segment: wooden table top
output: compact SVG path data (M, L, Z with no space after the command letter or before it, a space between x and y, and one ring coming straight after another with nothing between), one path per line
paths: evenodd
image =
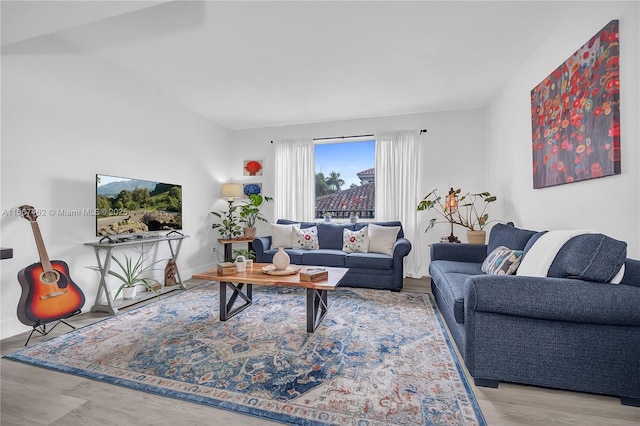
M254 263L252 269L248 269L244 272L223 275L218 273L217 269L207 271L193 275L192 278L208 280L250 284L307 288L323 290L333 290L348 271L348 268L330 267L321 267L328 271L328 279L314 282L300 281L299 273L288 275L271 275L263 273L261 269L270 264L260 263ZM318 268L317 266L300 266L300 271L303 272L309 269Z

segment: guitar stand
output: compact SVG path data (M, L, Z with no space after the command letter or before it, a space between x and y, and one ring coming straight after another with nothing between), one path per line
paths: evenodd
M63 320L81 313L81 311L79 310L70 315L70 316L63 319L58 320L51 328L47 330L47 323L41 323L40 321L32 326L32 330L24 346L27 346L34 332L38 332L40 335L45 336L49 334L58 324L62 323L75 330L76 328L70 324Z

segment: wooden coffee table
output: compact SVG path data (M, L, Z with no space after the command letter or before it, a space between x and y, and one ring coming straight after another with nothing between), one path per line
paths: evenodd
M328 311L327 292L334 289L347 272L349 268L329 267L320 267L328 271L328 276L326 280L313 282L301 281L298 273L290 275L269 275L262 272L262 267L270 264L254 263L253 268L243 272L231 274L219 275L216 269L193 275L193 278L220 282L220 320L225 321L251 305L253 300L252 285L276 286L305 288L307 295L307 332L313 333ZM318 267L310 266L300 266L301 272ZM239 298L244 299L244 304L234 307ZM227 288L232 291L227 301Z

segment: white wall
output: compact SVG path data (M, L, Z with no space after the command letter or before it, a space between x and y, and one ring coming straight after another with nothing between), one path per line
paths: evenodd
M261 179L251 178L253 182L263 182L263 192L267 195L273 195L275 182L273 145L269 141L285 138L306 137L317 138L369 134L389 130L414 129L428 129L427 133L419 138L423 144L420 176L416 176L421 194L426 195L436 187L441 194L448 192L449 187L461 187L465 192L495 191L485 185L485 110L463 110L461 111L439 112L350 120L290 126L274 127L235 131L232 136L234 151L231 161L235 179L241 180L242 160L256 157L264 160L265 170ZM424 212L418 236L407 235L421 259L423 259L421 270L423 276L428 275L428 243L437 241L441 236L449 235L450 229L444 225L426 234L423 232L430 217L428 213ZM261 224L258 229L258 235L269 235L269 225ZM272 207L264 210L270 222L274 220ZM463 240L467 240L463 230L458 228L455 233Z
M532 229L593 229L628 243L628 257L640 258L640 186L639 177L640 161L639 95L640 19L638 2L580 2L558 28L543 40L539 48L510 80L489 108L487 131L488 151L488 185L508 201L501 213L520 226ZM609 22L614 19L619 19L621 94L621 134L622 174L564 185L534 190L532 182L530 92L533 88Z
M7 210L27 203L39 209L82 209L95 207L95 174L100 173L183 184L184 232L192 236L184 241L178 263L183 279L212 267L215 260L209 248L216 243L217 236L211 229L211 212L220 192L219 182L227 179L226 149L229 131L169 102L113 69L109 69L94 59L75 53L52 37L45 37L3 48L2 65L2 98L1 209ZM84 292L87 300L83 310L88 311L94 303L97 290L97 273L86 267L97 265L93 250L82 243L96 240L94 216L75 217L46 215L38 219L49 257L69 263L71 277ZM19 333L30 329L18 322L16 311L21 291L16 275L20 269L39 260L30 225L25 219L5 214L0 217L1 245L14 248L14 259L1 261L1 337ZM168 257L168 248L160 246L158 256Z

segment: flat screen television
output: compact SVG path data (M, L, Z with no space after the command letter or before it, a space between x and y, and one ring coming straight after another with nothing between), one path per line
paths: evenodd
M161 231L182 231L182 189L181 185L138 179L96 174L96 236L133 235L137 236L152 235L159 235Z

